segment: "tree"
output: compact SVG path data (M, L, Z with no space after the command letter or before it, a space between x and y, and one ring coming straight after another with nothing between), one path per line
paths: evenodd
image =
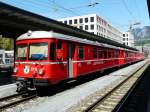
M14 48L14 40L11 38L0 38L0 49L11 50L15 49Z

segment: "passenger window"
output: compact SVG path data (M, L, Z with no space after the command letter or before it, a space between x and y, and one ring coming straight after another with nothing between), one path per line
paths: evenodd
M62 48L62 44L63 43L59 42L57 44L57 49L61 50Z
M97 58L97 48L93 48L93 58Z
M78 59L83 59L84 57L84 50L82 46L81 45L78 49Z
M107 56L107 49L104 49L104 57L106 60Z
M54 60L55 58L55 43L51 43L50 46L50 60Z
M118 54L119 56L118 51L119 50L116 50L116 52L115 57L118 58Z
M114 58L114 50L112 50L112 58Z
M120 55L120 53L117 49L117 59Z
M108 58L111 58L111 50L108 50Z
M99 58L103 58L103 50L101 48L98 53L99 57Z

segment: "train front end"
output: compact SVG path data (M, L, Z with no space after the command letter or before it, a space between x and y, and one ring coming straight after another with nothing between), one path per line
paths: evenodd
M15 65L13 77L16 79L17 86L17 90L18 92L30 89L34 89L36 85L37 86L48 86L50 83L50 74L49 76L51 69L50 71L49 57L48 55L49 51L48 47L49 45L50 39L42 38L41 39L31 38L25 37L27 38L20 39L16 41L15 60Z

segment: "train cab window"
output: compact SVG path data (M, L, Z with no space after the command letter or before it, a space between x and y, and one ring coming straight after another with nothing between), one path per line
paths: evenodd
M16 60L26 60L27 49L27 45L23 44L24 45L17 45L16 48Z
M97 58L97 48L93 48L93 58Z
M50 60L54 60L55 58L55 43L51 43L50 46Z
M44 42L41 42L37 43L31 43L29 46L29 60L47 60L48 58L48 43Z
M59 42L57 44L57 49L61 50L62 48L62 44L63 43Z
M84 49L81 45L79 48L78 46L78 59L83 59L84 57Z

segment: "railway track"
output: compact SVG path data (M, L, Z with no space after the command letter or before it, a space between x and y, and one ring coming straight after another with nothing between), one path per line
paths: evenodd
M126 99L125 96L127 94L131 87L133 87L136 83L139 78L142 77L142 73L146 70L150 63L150 62L147 62L146 64L141 67L141 68L137 70L128 77L126 78L122 81L117 86L108 88L104 91L94 96L92 96L92 99L83 104L81 104L76 110L75 108L75 112L112 112L121 101Z
M1 111L7 108L18 105L19 104L26 101L37 97L37 95L35 91L32 91L32 94L31 92L27 93L26 92L18 94L14 94L6 97L0 98L0 111Z

